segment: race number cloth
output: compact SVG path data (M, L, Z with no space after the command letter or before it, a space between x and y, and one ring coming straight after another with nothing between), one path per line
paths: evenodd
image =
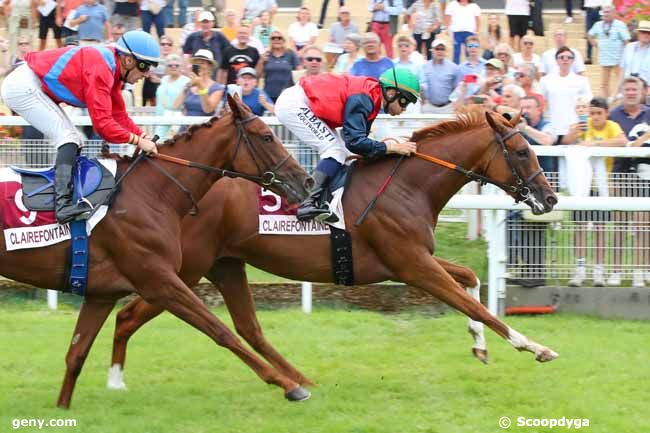
M296 217L297 205L289 205L285 199L271 191L258 187L258 207L259 219L258 232L262 234L285 235L321 235L330 233L329 224L320 222L314 220L301 222ZM340 188L332 193L332 197L331 205L339 219L338 223L330 224L345 231L345 224L342 205L343 188Z
M48 246L71 239L69 224L60 225L56 222L55 213L51 211L31 211L26 208L22 199L22 190L21 175L9 168L2 168L0 172L0 219L5 239L5 246L7 251ZM108 206L102 205L86 222L86 230L89 237L92 229L101 221L108 211ZM97 159L101 164L115 176L117 168L116 161L111 159Z

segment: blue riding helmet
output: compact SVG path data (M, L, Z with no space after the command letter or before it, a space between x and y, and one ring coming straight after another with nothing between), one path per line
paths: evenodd
M157 66L159 62L161 62L159 45L153 37L149 33L139 30L133 30L123 34L117 42L115 46L118 51L124 54L133 56L138 62L142 62L148 65ZM138 65L138 69L144 70L145 68Z

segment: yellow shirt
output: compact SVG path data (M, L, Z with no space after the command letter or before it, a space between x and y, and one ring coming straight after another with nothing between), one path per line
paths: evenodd
M224 35L228 41L231 41L236 38L238 29L235 27L224 27L219 30L224 34Z
M596 129L593 127L591 119L589 119L587 132L585 134L585 140L594 142L595 145L598 141L607 140L619 137L623 132L619 124L611 120L607 120L605 126L601 129ZM606 160L607 172L610 173L613 167L613 158L609 156Z

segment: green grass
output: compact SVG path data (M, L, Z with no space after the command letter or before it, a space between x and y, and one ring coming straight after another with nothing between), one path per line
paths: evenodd
M603 433L646 433L650 430L648 377L650 373L649 323L615 321L562 315L533 318L508 318L509 325L560 352L560 358L549 364L537 364L530 354L517 352L489 331L490 365L482 365L469 356L470 339L465 330L466 319L456 313L435 318L416 313L387 315L355 310L316 309L310 316L293 309L259 312L266 334L282 353L320 386L312 388L312 400L300 403L286 403L280 389L262 383L242 362L169 314L144 327L131 343L126 372L127 392L106 391L105 386L114 316L98 337L79 380L70 412L54 408L64 368L64 357L77 313L69 308L55 312L43 310L42 302L0 303L0 432L12 431L12 418L76 418L77 428L48 428L40 431L73 431L86 433L229 432L309 433L384 432L496 433L502 430L496 425L501 416L589 418L591 427L583 431ZM567 428L512 428L508 432L567 432ZM215 311L222 319L228 316L223 308ZM23 427L20 432L39 431Z
M487 243L483 240L477 240L469 241L465 239L467 230L466 224L462 223L446 223L444 222L439 224L435 232L435 236L436 246L435 255L461 265L467 266L476 272L481 281L487 281ZM249 282L285 282L289 280L265 272L251 266L247 266L247 271Z

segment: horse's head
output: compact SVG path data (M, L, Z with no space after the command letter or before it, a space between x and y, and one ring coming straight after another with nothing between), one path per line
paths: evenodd
M245 105L241 101L238 96L233 97L228 93L228 102L233 119L238 131L237 142L232 164L234 170L255 175L252 180L264 187L287 198L290 203L300 202L307 197L313 184L313 180L290 154L268 126ZM242 143L244 142L245 152L239 152Z
M494 132L496 147L487 163L484 175L505 186L504 190L516 200L525 202L532 210L535 215L550 212L558 200L538 163L537 156L528 142L514 127L520 120L520 114L516 115L509 123L505 118L498 114L487 111L485 115L488 123Z

